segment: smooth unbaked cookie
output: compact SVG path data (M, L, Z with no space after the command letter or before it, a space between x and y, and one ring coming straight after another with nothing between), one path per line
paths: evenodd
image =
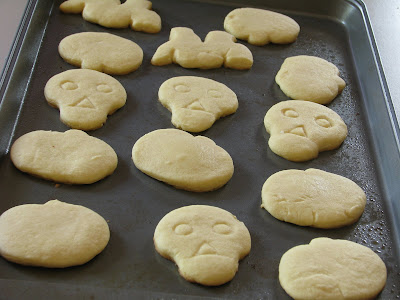
M118 0L67 0L60 5L60 10L66 13L73 13L77 14L82 13L83 18L87 21L98 24L105 27L114 28L124 28L129 26L136 31L141 31L149 33L158 33L161 29L161 18L157 13L151 10L153 4L149 1L143 0L126 0L123 4Z
M9 209L0 216L0 254L7 260L24 265L54 268L62 268L84 264L103 251L109 241L110 233L107 222L97 213L83 206L68 204L54 199L44 204L24 204Z
M100 180L113 173L117 166L118 160L116 153L108 144L97 138L90 136L83 131L77 130L69 130L65 132L47 131L38 130L28 133L22 136L15 141L10 152L11 160L18 169L29 174L57 182L72 184L90 184Z
M230 12L226 17L224 21L224 26L225 30L235 36L236 38L248 41L250 44L262 46L269 43L284 44L291 43L296 40L300 30L300 26L291 18L285 15L267 10L252 8L239 8Z
M206 78L190 76L182 76L169 79L161 85L158 94L159 100L166 108L172 112L172 123L175 127L192 132L201 132L211 127L218 118L234 113L238 107L238 101L235 93L225 85L216 81Z
M362 189L354 182L344 177L317 169L309 169L305 171L299 170L286 170L278 172L270 176L263 185L262 192L262 205L271 215L280 220L296 224L302 226L310 226L320 228L335 228L345 226L353 223L359 219L363 212L366 204L366 196Z
M353 242L345 240L334 240L327 238L316 238L311 241L309 245L302 245L294 247L288 251L282 256L279 267L279 281L284 290L294 299L315 299L324 300L330 299L334 300L355 299L373 299L385 286L387 274L386 267L383 261L371 249Z
M315 102L322 104L328 104L343 90L346 84L343 79L339 77L339 70L335 65L319 57L300 55L302 56L297 56L286 58L275 78L276 83L280 86L281 89L289 98Z
M180 275L190 282L195 282L203 285L212 286L220 285L232 280L238 269L238 262L242 259L250 252L251 244L251 237L245 225L229 212L217 207L201 205L195 205L178 208L172 211L163 217L156 227L154 235L154 242L157 252L164 257L173 261L178 265Z
M264 120L265 127L270 136L268 144L271 150L276 154L288 160L297 162L310 160L317 157L319 152L335 149L339 147L347 136L347 126L336 112L322 105L316 103L298 100L291 100L278 103L271 107L266 114Z
M207 69L218 68L222 66L234 69L250 69L253 63L253 59L252 54L246 46L236 43L236 38L227 32L219 31L212 31L207 34L204 42L194 33L192 29L183 27L176 27L171 29L169 41L159 46L151 61L153 65L161 66L173 63L178 64L185 68L194 68Z
M176 129L159 129L151 132L141 137L134 145L132 151L132 158L135 165L142 172L158 180L162 181L175 187L181 189L198 192L203 192L218 189L227 183L233 175L234 169L232 158L224 149L216 145L214 141L204 136L194 136L184 131Z
M62 122L74 129L89 130L100 128L107 121L107 116L112 114L125 104L127 95L125 89L117 80L110 76L97 71L84 69L76 69L63 72L50 78L45 87L44 92L47 101L52 106L60 109L60 118Z
M91 69L110 74L123 75L131 72L135 70L141 65L143 58L143 51L137 44L129 40L109 33L93 32L82 32L66 36L60 43L58 49L59 53L64 60L73 65L85 69Z

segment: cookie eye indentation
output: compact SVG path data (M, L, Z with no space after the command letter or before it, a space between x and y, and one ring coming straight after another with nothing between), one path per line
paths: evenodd
M213 231L216 233L226 235L232 233L232 229L230 225L223 223L218 223L213 226Z
M282 110L282 114L287 117L293 118L297 118L299 115L295 110L288 108L290 109L284 109Z
M174 232L178 235L188 235L192 233L193 232L193 228L189 225L184 223L180 224L179 223L176 227L175 225Z
M175 85L174 88L177 92L184 93L190 92L191 88L190 90L190 87L184 84L177 84L179 85Z
M109 93L113 90L112 89L109 85L105 84L101 84L97 85L96 89L100 92L105 93Z
M315 122L320 126L325 128L329 128L332 127L332 123L331 122L327 117L323 116L320 116L315 118Z
M60 86L61 86L62 89L67 90L74 90L78 88L78 85L75 83L71 81L63 81Z
M214 89L209 89L211 90L207 90L209 91L207 92L210 97L217 98L222 98L223 94L221 92Z

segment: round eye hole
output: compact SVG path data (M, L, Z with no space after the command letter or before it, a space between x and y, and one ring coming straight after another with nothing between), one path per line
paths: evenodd
M320 116L315 119L315 122L320 126L326 128L332 127L332 125L330 121L326 117Z
M174 86L174 88L177 92L184 93L190 92L191 89L187 86L183 84L179 84L179 85Z
M174 228L174 232L178 235L188 235L192 233L193 232L193 228L190 225L186 224L179 224Z
M96 89L100 92L106 93L110 93L112 90L112 89L109 85L105 84L101 84L97 85Z
M76 83L69 81L65 81L61 83L61 88L65 90L74 90L78 88L78 85Z
M232 231L231 225L230 227L229 225L222 223L218 223L213 226L213 231L219 234L223 234L226 235L231 233Z
M208 92L207 92L209 96L216 98L221 98L223 96L221 92L217 91L218 90L210 89L212 90L208 90Z
M292 118L297 118L299 115L295 110L291 109L284 109L283 111L282 109L282 114L285 116Z

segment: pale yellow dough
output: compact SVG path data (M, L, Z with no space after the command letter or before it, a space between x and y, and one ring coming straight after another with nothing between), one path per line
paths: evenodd
M286 58L275 78L276 83L280 86L281 89L289 98L314 102L322 104L328 104L340 93L341 93L345 86L345 81L339 77L339 70L335 65L319 57L300 55L302 56L297 56Z
M224 26L225 30L235 36L236 38L248 41L250 44L262 46L271 42L278 44L285 44L294 42L296 40L300 30L300 26L291 18L285 15L267 10L252 8L239 8L230 12L226 17L224 21Z
M29 174L53 181L62 183L75 184L90 184L100 180L113 173L117 166L118 160L116 153L108 144L97 138L90 136L83 131L77 130L69 130L65 132L47 131L43 131L39 130L28 133L17 139L12 146L10 153L11 160L18 169Z
M151 10L153 4L149 1L143 0L126 0L123 4L118 0L67 0L60 5L60 10L66 13L73 13L77 14L82 13L83 18L87 21L98 24L105 27L114 28L124 28L129 26L136 31L141 31L149 33L158 33L161 29L161 18L157 13Z
M71 128L85 130L93 130L101 127L106 121L108 115L112 114L125 104L127 95L123 86L114 78L106 74L97 71L84 69L75 69L63 72L50 78L45 87L44 92L46 99L51 106L56 107L60 109L60 120Z
M161 66L173 63L178 64L185 68L191 68L210 69L224 67L235 69L250 69L253 63L253 56L249 49L244 45L236 43L236 38L227 32L221 31L212 31L207 34L204 42L194 33L192 29L184 27L176 27L171 29L169 41L159 46L151 61L153 65Z
M297 300L362 300L375 298L385 286L387 275L386 266L379 256L370 249L366 247L350 241L344 240L334 240L327 238L316 238L311 241L309 245L303 245L297 246L289 250L282 256L279 267L279 281L284 290L293 298Z
M134 145L132 151L132 158L135 165L142 172L156 179L164 182L180 189L197 192L204 192L218 189L227 183L233 175L234 169L232 158L224 149L218 146L209 138L202 136L194 136L184 131L176 129L159 129L151 132L141 137Z
M143 58L143 51L138 45L130 40L112 34L101 32L83 32L70 35L61 40L58 49L60 56L67 62L83 69L90 69L95 70L109 74L124 75L136 70L141 65Z
M62 268L84 264L103 251L109 241L110 233L107 222L99 215L86 207L64 203L57 200L51 200L44 204L27 204L14 207L3 213L0 218L0 254L7 260L24 265L54 268Z
M362 189L355 183L349 179L335 174L316 169L307 169L306 171L298 170L286 170L278 172L270 176L263 185L262 192L262 205L271 215L280 220L296 224L302 226L310 226L320 228L335 228L345 226L353 223L359 219L363 212L366 204L366 196Z
M238 101L235 93L225 85L216 81L206 78L190 76L182 76L169 79L161 85L158 94L159 100L166 108L172 112L172 123L175 127L192 132L201 132L211 127L218 118L234 113L238 107Z
M233 279L238 270L239 260L243 259L250 251L251 245L251 238L248 230L245 225L229 212L217 207L201 205L194 205L179 208L172 211L163 217L156 227L154 235L154 242L157 252L164 257L173 261L177 264L180 273L186 280L209 286L214 286L221 285Z
M270 136L268 143L271 150L276 154L288 160L298 162L310 160L317 157L319 152L336 149L342 144L347 135L347 127L339 115L331 109L316 103L298 100L289 100L280 102L272 106L265 115L264 121L265 127Z

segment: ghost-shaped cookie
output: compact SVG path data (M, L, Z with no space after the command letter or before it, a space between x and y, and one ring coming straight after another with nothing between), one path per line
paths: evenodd
M261 46L269 43L284 44L291 43L296 40L300 30L300 28L296 21L285 15L275 12L263 9L249 8L239 8L230 12L226 17L224 21L224 26L225 30L235 36L236 38L248 41L251 44Z
M83 18L87 21L98 24L105 27L112 28L124 28L129 26L136 31L141 31L149 33L158 33L161 29L161 18L157 13L151 10L152 6L152 2L145 0L126 0L123 4L118 0L67 0L60 5L60 10L65 13L72 13L77 14L82 13Z
M362 189L354 182L349 179L342 176L316 169L308 169L304 171L291 169L293 170L284 170L271 175L264 184L262 190L262 203L261 207L265 208L271 215L280 220L302 226L310 226L318 228L336 228L348 225L353 223L359 219L363 212L366 204L366 196Z
M387 277L387 270L385 264L379 256L372 250L360 244L347 240L343 240L322 237L313 239L309 244L296 246L288 250L282 257L279 264L279 281L283 289L294 299L332 299L339 300L362 299L375 299L385 286Z
M45 87L44 92L47 102L52 106L60 109L60 120L71 128L85 130L93 130L101 127L107 121L107 116L112 114L125 104L127 95L123 86L114 78L106 74L97 71L85 69L76 69L63 72L50 78Z
M300 55L292 57L286 58L277 74L275 78L276 83L280 86L281 90L289 97L293 99L299 99L324 104L330 103L345 87L345 81L340 77L338 68L333 64L321 58L313 56Z
M268 143L271 150L276 154L288 160L298 162L310 160L317 157L319 152L331 150L338 148L347 136L347 127L341 118L337 113L323 105L311 102L298 100L289 100L280 102L271 107L266 114L264 120L265 127L270 136Z
M237 110L238 102L236 95L233 91L223 84L213 80L205 78L192 76L182 76L169 79L161 85L158 94L159 100L166 108L172 112L172 123L175 127L192 132L201 132L211 127L218 118L234 113Z
M163 217L156 227L154 235L154 242L157 252L162 256L175 262L179 268L179 272L186 280L208 286L214 286L221 285L233 279L238 269L239 261L245 257L250 251L251 245L251 237L245 225L229 212L217 207L201 205L195 205L178 208L172 211Z
M58 47L59 54L64 60L72 65L85 69L90 69L95 70L109 74L124 75L136 70L141 64L143 59L143 51L137 44L130 40L111 34L103 32L82 32L70 35L61 40Z
M204 136L193 136L189 133L176 129L159 129L146 134L136 141L132 150L132 158L135 165L142 172L156 179L164 182L180 189L197 192L202 192L211 191L219 188L226 184L233 175L234 169L232 158L224 149L216 145L214 141Z
M185 68L193 68L208 69L219 68L223 65L225 67L235 69L250 69L253 63L253 56L249 49L244 45L236 43L236 38L227 32L221 31L212 31L207 34L204 42L194 33L192 29L184 27L176 27L171 29L169 41L159 46L151 61L153 65L161 66L173 63L178 64Z

